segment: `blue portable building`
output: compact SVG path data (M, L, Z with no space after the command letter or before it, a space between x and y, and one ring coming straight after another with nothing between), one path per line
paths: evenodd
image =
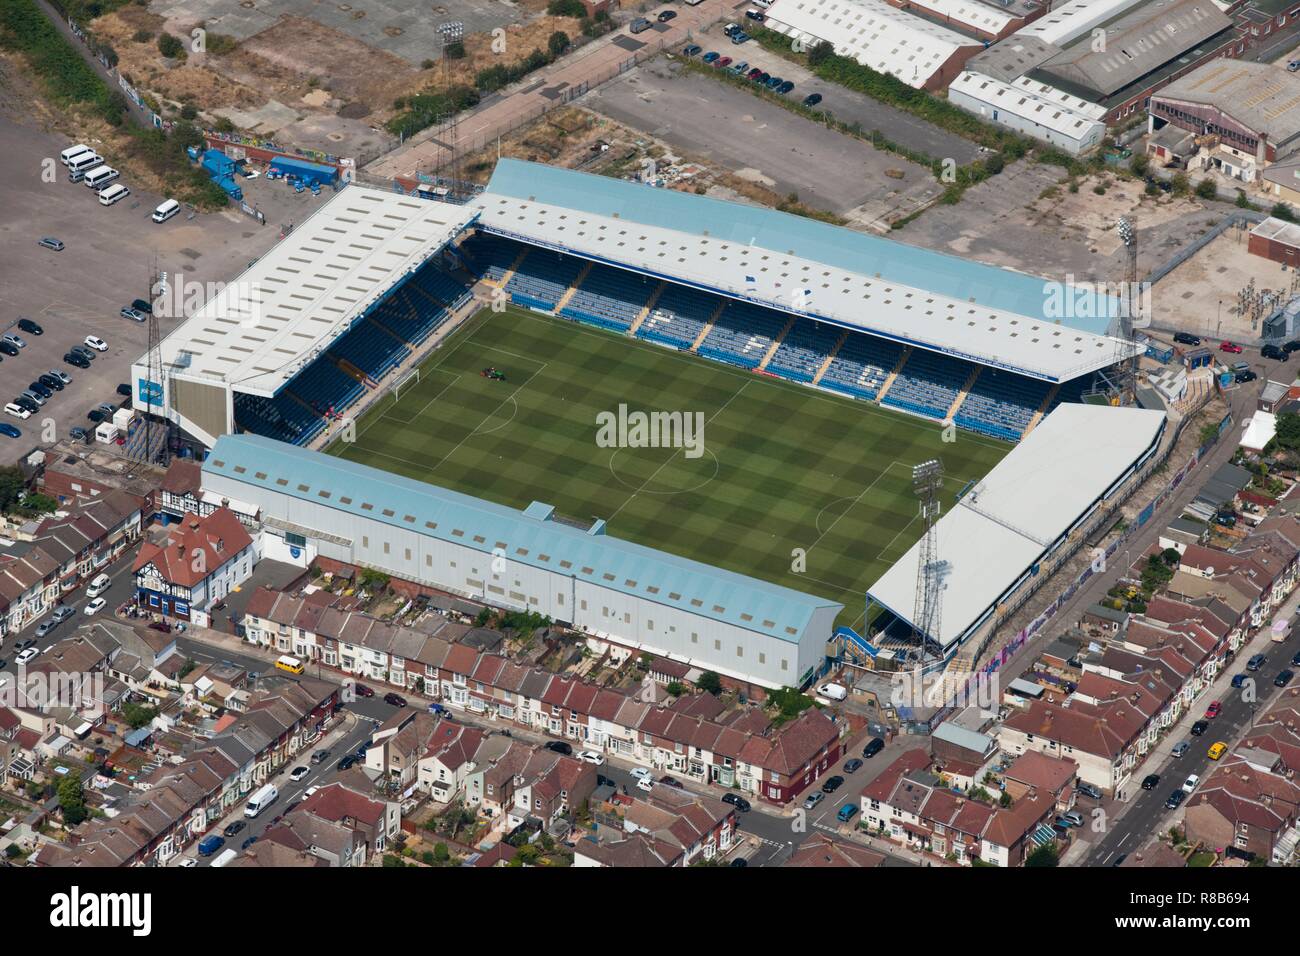
M280 156L272 160L269 167L271 171L276 171L285 176L291 176L310 185L314 183L324 186L333 185L339 174L335 167L290 157Z

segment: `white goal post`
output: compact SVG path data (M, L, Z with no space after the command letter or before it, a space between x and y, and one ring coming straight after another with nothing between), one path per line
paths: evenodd
M403 393L410 390L410 388L418 384L420 376L419 368L416 368L400 378L394 383L393 392L395 402L400 400Z

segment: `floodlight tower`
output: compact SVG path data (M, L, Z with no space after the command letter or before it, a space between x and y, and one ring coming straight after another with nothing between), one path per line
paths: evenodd
M441 41L441 57L443 66L444 92L448 97L452 88L451 73L451 59L447 54L447 47L463 42L465 27L463 21L449 21L441 24L436 28ZM455 199L460 183L460 167L458 151L458 113L454 105L449 105L450 115L446 132L448 145L451 155L451 174L452 186L449 194Z
M941 512L941 496L944 473L943 464L939 459L932 459L914 466L912 479L914 492L919 502L922 533L919 543L919 555L913 623L914 632L921 646L921 659L925 656L926 641L935 636L941 622L941 610L939 598L941 583L941 564L937 551L937 538L935 527Z
M161 350L161 333L159 328L155 295L166 295L165 273L159 272L155 261L149 286L149 301L153 306L147 316L147 336L148 342L146 359L147 377L146 414L143 421L144 441L142 445L136 445L132 456L145 463L168 464L170 452L170 427L164 404L165 383Z
M1120 360L1117 364L1117 383L1120 393L1120 403L1124 404L1131 400L1135 392L1138 355L1124 356L1122 352L1132 347L1141 299L1138 284L1138 237L1135 221L1126 216L1120 218L1117 224L1117 231L1125 247L1125 270L1118 319L1118 327L1113 333L1123 343L1117 345Z

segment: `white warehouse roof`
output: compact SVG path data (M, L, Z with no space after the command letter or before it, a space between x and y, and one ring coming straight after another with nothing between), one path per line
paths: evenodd
M948 566L943 576L939 633L930 636L945 649L969 635L1005 595L1031 573L1031 568L1121 483L1147 454L1154 451L1166 421L1163 412L1067 402L1059 406L936 523L937 557ZM916 544L868 590L868 596L910 623L915 618L920 544Z
M1144 0L1073 0L1051 11L1017 31L1013 37L1034 37L1046 42L1060 46L1071 42L1090 30L1144 2Z
M960 48L980 45L978 41L930 21L899 10L881 0L776 0L767 11L766 27L808 41L824 40L830 43L838 54L851 57L876 71L890 74L916 88L921 88Z
M162 360L168 374L221 383L238 391L267 396L273 395L368 308L382 299L404 273L414 270L461 232L473 218L472 208L410 197L353 183L324 203L318 210L161 341ZM136 364L148 368L147 355Z
M950 99L955 94L963 94L1008 114L1027 120L1072 139L1085 140L1093 133L1099 141L1106 128L1096 114L1105 115L1105 109L1025 76L1010 83L964 70L949 87Z
M979 0L918 0L917 6L932 11L966 27L997 35L1008 26L1016 17L1006 9L997 9Z

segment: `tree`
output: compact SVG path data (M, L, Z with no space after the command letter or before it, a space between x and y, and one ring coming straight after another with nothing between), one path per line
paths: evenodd
M548 49L550 54L553 58L558 57L566 51L570 45L570 40L567 34L562 31L555 31L550 36L548 42Z
M1300 448L1300 414L1290 413L1284 413L1277 416L1275 441L1279 447L1290 449ZM0 489L0 501L3 501L3 491Z
M807 61L809 66L814 68L826 62L834 53L833 47L828 41L820 41L808 49L807 54Z
M1181 554L1174 548L1167 548L1162 551L1160 556L1166 565L1172 568L1176 568L1181 563Z
M444 863L450 860L450 852L446 844L439 842L435 847L433 852L435 860Z
M672 681L666 685L666 691L670 696L677 697L684 693L685 687L680 682Z
M1130 169L1136 176L1145 176L1149 169L1149 159L1145 153L1135 153L1132 157L1130 163Z
M547 6L547 13L552 16L565 16L579 18L585 16L586 10L580 0L550 0Z
M1274 205L1270 211L1270 216L1289 222L1296 222L1296 216L1289 205L1283 202L1279 202Z
M1195 192L1198 197L1203 199L1210 200L1217 198L1217 185L1213 179L1209 177L1205 177L1196 186Z
M999 804L1001 808L1006 809L1010 807L1013 801L1008 791L1002 791L999 797Z
M26 483L21 471L17 466L0 467L0 511L7 512L17 502L19 495L25 491Z
M722 685L720 677L715 673L710 671L702 674L696 684L701 690L711 694L716 697L722 692Z
M1177 196L1186 196L1190 190L1190 182L1186 174L1180 171L1174 174L1170 181L1172 193Z
M57 789L58 803L65 823L74 826L82 822L88 817L80 775L69 773L60 780Z
M989 155L984 161L984 168L989 175L998 175L1003 171L1005 164L1002 154L996 152Z
M1025 863L1025 867L1056 867L1060 864L1058 854L1054 844L1046 844L1029 855Z
M181 41L171 34L164 32L158 38L157 46L162 56L169 59L175 59L184 55L184 47Z

